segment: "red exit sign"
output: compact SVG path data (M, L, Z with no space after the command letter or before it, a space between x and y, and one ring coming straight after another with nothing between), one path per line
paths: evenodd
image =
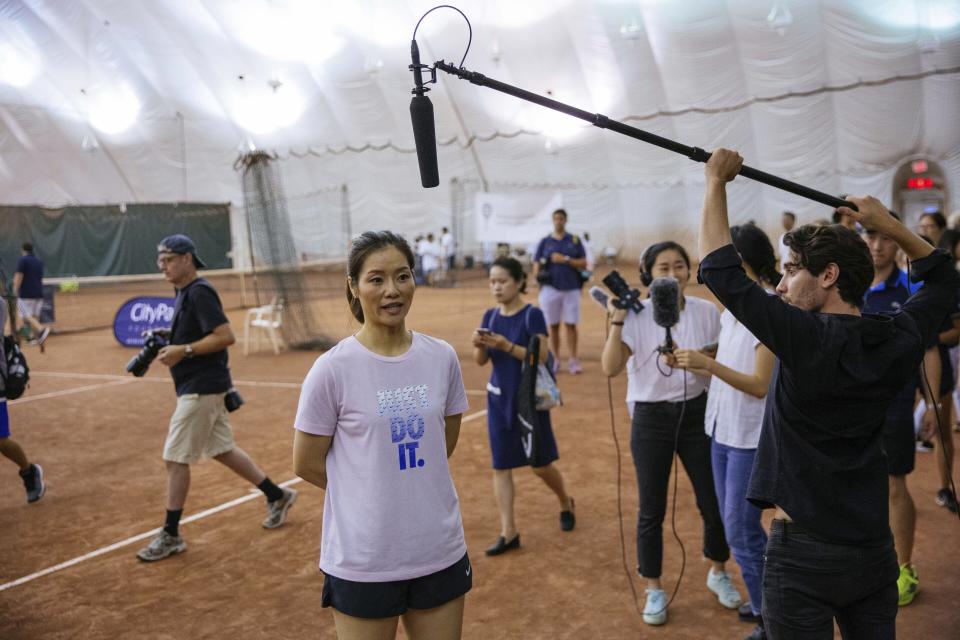
M930 189L934 188L934 183L932 178L924 177L912 177L907 180L907 185L908 189L921 190Z

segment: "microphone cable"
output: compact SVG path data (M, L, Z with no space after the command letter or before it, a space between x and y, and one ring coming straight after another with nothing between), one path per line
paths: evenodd
M415 27L411 40L415 41L417 31L420 25L427 15L438 9L445 8L451 9L457 12L463 17L467 24L468 28L468 42L459 66L462 68L471 46L472 42L472 26L466 15L458 8L451 5L443 4L435 6L424 13L418 21Z
M622 455L616 430L612 390L612 379L608 375L607 382L609 415L611 431L617 456L617 505L622 564L632 595L633 603L638 615L642 618L643 613L639 605L639 597L627 562L623 521L622 498ZM679 478L679 462L678 452L680 431L685 413L687 397L687 372L683 370L683 397L680 414L675 432L673 451L673 464L674 478L671 511L671 527L673 536L681 550L681 567L677 582L665 606L652 615L657 615L667 610L677 597L685 571L686 563L685 547L676 527L676 507ZM659 360L663 353L657 353L657 367L661 376L668 377L673 375L673 369L668 373L664 373L660 366ZM609 321L605 326L605 343L609 336Z

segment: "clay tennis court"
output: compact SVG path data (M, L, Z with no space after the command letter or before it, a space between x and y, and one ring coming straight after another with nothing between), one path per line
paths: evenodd
M318 353L264 351L244 357L239 343L231 351L232 373L248 404L231 416L237 440L277 483L290 483L301 493L287 524L277 531L263 531L264 499L229 471L210 460L195 466L182 531L190 550L163 562L146 565L133 556L146 539L110 548L162 525L166 481L161 451L175 397L167 369L155 364L144 379L132 379L122 368L135 351L118 346L108 327L53 336L44 355L27 348L34 375L28 393L10 406L12 434L45 470L49 490L41 502L27 506L12 465L3 465L0 480L0 637L4 640L74 638L335 638L331 614L320 607L322 577L317 569L323 492L294 478L291 459L292 427L301 381ZM560 532L554 496L530 472L517 472L517 516L524 547L518 552L488 559L482 552L499 534L484 418L486 370L470 359L469 335L491 300L478 270L453 289L419 289L407 327L448 340L458 351L471 404L451 463L476 580L465 605L464 638L504 638L742 638L753 628L720 606L704 586L708 566L702 557L700 523L687 477L681 472L675 524L688 553L685 575L665 628L647 627L636 612L622 564L618 515L618 460L610 425L607 384L599 366L605 315L584 297L580 345L585 374L559 377L566 405L553 414L561 457L558 464L577 503L577 528L571 533ZM912 605L899 609L898 637L925 640L960 638L960 521L933 501L938 486L933 454L919 453L910 485L918 510L915 557L922 590ZM637 495L629 449L629 426L625 403L625 375L612 383L613 411L619 441L627 564L634 573ZM132 292L103 290L91 299L58 295L61 326L79 328L107 319ZM343 301L338 274L315 274L318 313L332 336L339 339L357 329ZM680 551L666 523L664 583L671 591L680 571ZM236 334L241 335L244 315L236 285L218 280ZM140 294L170 291L157 283L142 285ZM70 561L78 562L43 575L37 573ZM727 564L743 593L736 563ZM642 599L643 584L633 577Z

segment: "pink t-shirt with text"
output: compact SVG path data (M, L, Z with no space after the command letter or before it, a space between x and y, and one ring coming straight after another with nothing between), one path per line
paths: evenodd
M294 427L303 432L334 437L326 461L327 480L322 529L320 569L336 577L363 583L413 579L445 569L462 558L466 551L459 503L447 462L444 417L463 413L468 407L457 354L448 343L413 331L412 345L404 355L391 357L374 354L353 337L348 337L318 358L304 380Z

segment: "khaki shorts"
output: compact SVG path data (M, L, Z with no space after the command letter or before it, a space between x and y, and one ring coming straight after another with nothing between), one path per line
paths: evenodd
M214 457L228 452L236 448L224 401L225 392L216 394L185 394L178 397L176 409L171 419L163 454L163 460L185 464L192 464L198 462L201 456Z

